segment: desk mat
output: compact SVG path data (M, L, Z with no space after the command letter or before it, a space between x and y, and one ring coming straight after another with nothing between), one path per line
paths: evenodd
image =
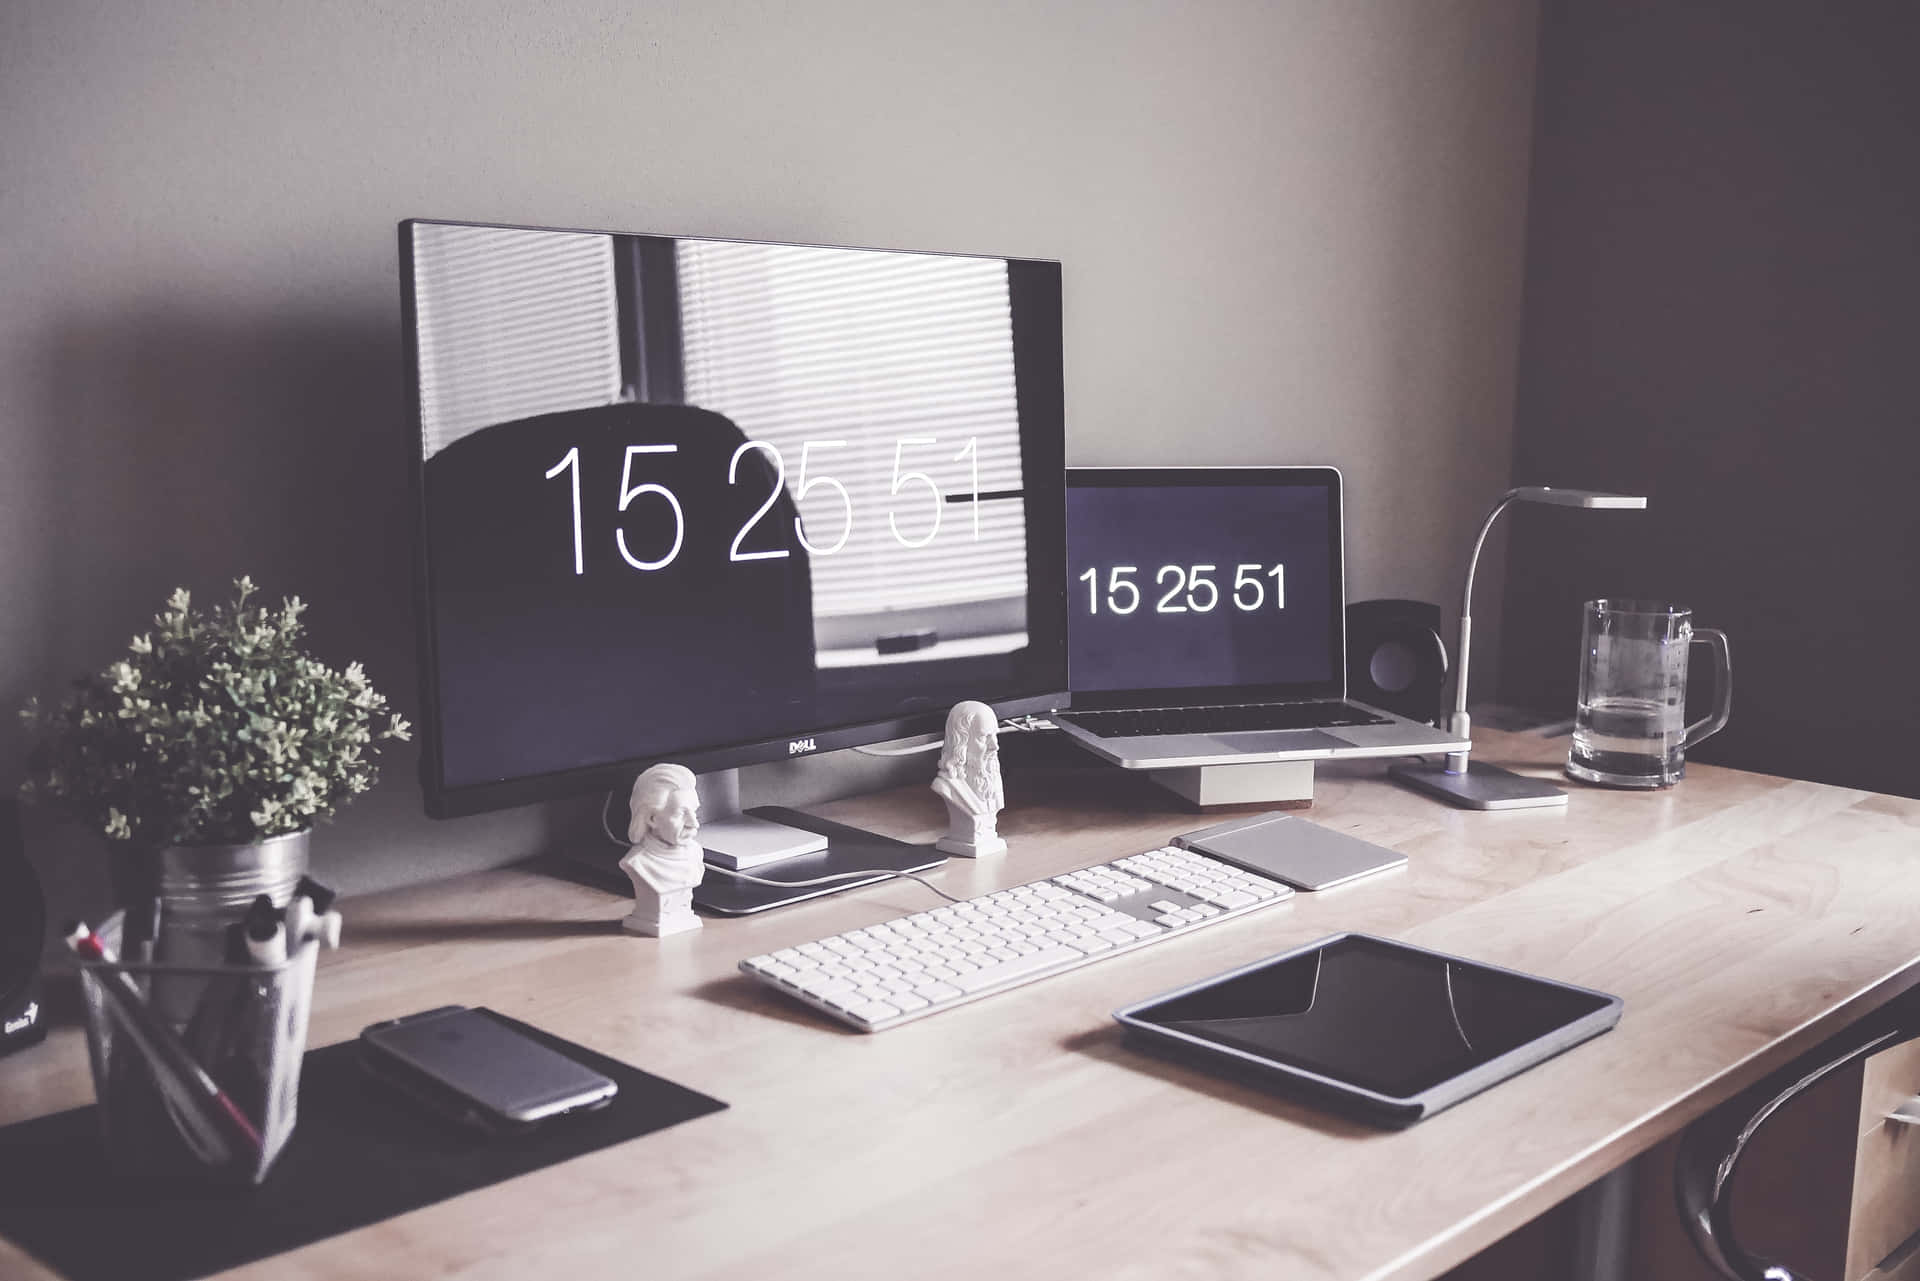
M521 1031L616 1080L620 1091L605 1109L561 1119L531 1135L489 1138L429 1114L366 1077L354 1040L312 1050L303 1062L298 1126L275 1168L259 1188L217 1189L183 1182L137 1183L106 1177L95 1106L74 1109L0 1128L0 1235L73 1281L184 1281L274 1255L723 1109L727 1104L503 1017Z

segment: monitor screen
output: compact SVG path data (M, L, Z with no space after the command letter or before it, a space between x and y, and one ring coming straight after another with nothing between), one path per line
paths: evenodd
M421 503L426 792L431 812L460 813L605 786L660 759L708 770L936 729L952 702L977 698L1008 712L1057 707L1065 690L1060 265L1030 260L410 221L399 229Z
M1070 678L1075 707L1099 707L1105 696L1131 706L1273 697L1341 696L1344 687L1339 476L1331 468L1198 467L1192 468L1075 468L1068 473L1067 498Z

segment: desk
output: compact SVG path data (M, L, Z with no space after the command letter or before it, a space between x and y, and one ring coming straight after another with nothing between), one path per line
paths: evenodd
M234 1275L287 1278L429 1275L487 1278L1088 1277L1426 1278L1436 1275L1690 1122L1709 1107L1920 980L1920 802L1697 765L1677 789L1652 794L1573 788L1566 810L1453 811L1386 783L1372 762L1323 768L1310 818L1408 853L1409 867L869 1037L842 1030L735 974L738 959L938 904L908 881L873 887L655 943L618 935L622 900L515 868L350 901L346 946L322 965L313 1043L345 1039L373 1020L441 1003L486 1004L729 1101L731 1110L265 1262ZM1405 1132L1382 1132L1124 1049L1108 1014L1120 1004L1341 929L1363 929L1620 994L1626 1010L1617 1029ZM935 873L950 891L970 895L1143 849L1207 821L1101 774L1009 780L1008 856ZM0 1066L0 1123L89 1101L80 1033L64 1027L43 1048ZM945 826L941 804L918 786L821 807L823 815L929 841ZM1555 772L1566 742L1480 731L1481 756L1543 774ZM47 1275L1 1242L0 1275Z

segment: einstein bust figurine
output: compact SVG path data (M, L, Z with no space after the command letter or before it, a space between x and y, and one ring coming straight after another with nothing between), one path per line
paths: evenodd
M978 857L1000 853L1008 847L997 834L997 814L1005 803L998 761L997 714L984 703L969 701L954 705L947 718L943 748L931 788L947 805L951 821L947 834L935 843L938 850L963 857Z
M693 913L692 896L704 873L703 850L697 841L699 805L695 776L686 767L662 762L641 773L633 787L630 800L629 851L618 864L631 880L635 896L635 908L623 921L624 929L641 935L659 937L702 928L702 921Z

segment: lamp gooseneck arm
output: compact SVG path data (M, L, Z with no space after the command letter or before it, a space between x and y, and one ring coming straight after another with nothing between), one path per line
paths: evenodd
M1463 738L1471 736L1471 722L1467 709L1471 635L1471 611L1472 593L1478 558L1491 528L1499 516L1522 492L1516 488L1508 491L1493 507L1484 519L1472 548L1462 595L1457 655L1454 709L1449 731ZM1448 754L1447 773L1465 773L1468 766L1469 750Z

